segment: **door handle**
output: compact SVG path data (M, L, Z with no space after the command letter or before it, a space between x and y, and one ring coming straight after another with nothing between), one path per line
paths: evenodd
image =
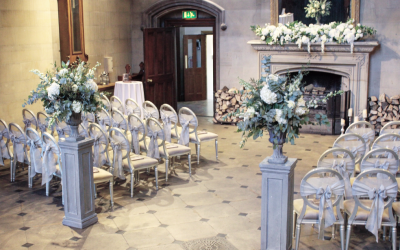
M186 54L185 56L185 69L187 69L188 64L188 60L187 62L188 58Z
M153 82L153 80L151 79L147 79L147 82Z

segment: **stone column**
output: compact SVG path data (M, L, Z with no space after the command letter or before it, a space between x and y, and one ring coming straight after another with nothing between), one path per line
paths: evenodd
M294 169L297 162L297 158L289 158L285 164L274 164L268 163L268 156L259 165L262 175L262 200L261 223L261 249L276 250L285 250L292 249L293 213L294 174Z
M94 196L93 173L93 166L92 147L95 139L76 140L75 141L71 140L60 141L59 144L62 154L62 187L64 202L64 209L65 215L63 221L63 225L81 229L90 226L98 221L97 215L95 212Z

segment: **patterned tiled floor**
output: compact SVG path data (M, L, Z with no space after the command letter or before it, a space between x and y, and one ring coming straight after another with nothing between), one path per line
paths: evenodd
M250 141L243 149L239 149L240 134L235 132L236 128L232 126L213 125L210 118L199 118L200 128L219 134L219 161L215 159L214 143L202 144L200 165L193 163L192 177L188 176L187 160L183 159L176 166L176 170L172 173L168 183L164 182L164 165L160 164L160 190L156 191L154 185L154 172L140 174L141 181L135 188L134 199L129 196L129 181L119 181L114 187L115 207L112 211L109 206L109 191L107 185L99 185L97 189L99 194L96 200L96 210L99 219L98 223L86 229L82 230L62 226L63 208L61 202L59 181L53 179L51 196L46 198L44 186L40 186L40 175L35 177L33 189L27 188L27 171L19 168L15 184L9 181L9 162L5 161L7 167L0 167L0 249L142 249L151 250L199 249L199 242L205 242L216 237L221 237L220 249L232 249L249 250L260 249L261 176L258 165L263 158L273 153L267 138ZM335 137L303 134L294 145L284 145L284 152L290 157L299 158L295 173L295 197L299 198L299 184L302 177L315 166L319 156L332 145ZM322 241L317 239L317 230L309 226L302 226L300 249L339 249L340 245L338 231L335 239ZM361 226L353 230L351 241L351 249L389 249L390 244L380 239L379 243L374 242L374 237ZM197 244L198 248L188 248ZM331 236L328 229L326 236ZM196 150L192 147L193 155Z

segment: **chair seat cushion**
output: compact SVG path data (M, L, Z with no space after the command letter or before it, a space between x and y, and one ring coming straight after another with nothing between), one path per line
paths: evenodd
M319 210L311 208L310 206L307 206L305 214L303 218L303 219L314 220L318 220L319 214ZM303 208L304 202L304 200L302 199L295 199L293 203L294 210L298 215L301 214ZM336 208L334 208L334 213L336 217L336 219L338 219L337 216ZM311 199L310 201L312 201Z
M166 145L166 150L169 156L174 156L186 154L190 154L191 152L191 151L190 147L187 147L179 144L169 143L167 144ZM164 152L162 149L162 147L160 147L160 154L161 156L165 156ZM172 148L167 148L170 146Z
M158 165L158 160L145 156L141 155L137 155L133 153L130 153L131 161L131 167L135 170L153 167L157 165ZM126 157L124 160L123 158L123 167L127 169L129 169L128 160ZM143 157L143 159L134 160L135 157Z
M178 134L177 135L175 129L171 129L171 137L177 139L179 138L181 133L182 129L181 127L177 126L177 130Z
M94 179L94 183L99 183L108 181L113 180L113 175L109 172L105 170L98 168L97 168L99 172L94 172L93 175Z
M218 135L210 132L205 132L207 133L202 132L198 132L198 139L200 139L200 141L206 141L218 139ZM193 133L189 135L190 142L197 142L196 138L194 133Z
M355 218L356 221L367 221L370 211L368 211L360 207L358 207L358 210L356 215ZM355 205L355 201L353 200L346 200L343 202L344 210L348 215L351 215L354 209ZM383 213L382 220L382 222L390 222L389 216L388 209L385 209ZM371 200L360 200L361 203L368 207L371 207L373 201Z

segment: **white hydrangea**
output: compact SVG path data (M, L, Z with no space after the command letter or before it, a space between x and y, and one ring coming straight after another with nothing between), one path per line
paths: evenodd
M270 74L268 77L269 79L275 82L277 82L279 80L279 76L274 74Z
M298 100L297 102L299 107L305 107L306 106L305 99L304 101L303 96L301 96Z
M73 101L72 106L73 111L76 113L80 113L82 109L82 105L81 103L77 101Z
M98 90L98 86L94 81L93 79L88 79L90 80L87 80L86 84L89 89L94 91L95 92L99 91Z
M287 106L291 109L295 107L295 102L290 100L289 101L285 101L287 102Z
M268 85L266 85L261 89L260 94L260 96L263 101L268 104L273 104L277 102L277 95L271 91L268 87Z
M52 100L57 97L60 93L60 85L56 83L52 83L47 89L49 99Z
M75 83L72 87L73 92L77 92L78 88L78 87Z
M283 113L282 110L278 109L275 109L276 114L275 115L274 119L280 124L286 124L287 122L287 120L282 117Z
M296 107L295 112L296 115L301 116L307 113L308 113L309 110L305 107L298 107L300 106Z
M65 68L61 69L58 73L58 75L62 77L63 76L64 76L68 73L68 69Z
M244 114L244 120L248 120L249 118L253 118L255 113L255 111L254 107L248 107L246 112Z

